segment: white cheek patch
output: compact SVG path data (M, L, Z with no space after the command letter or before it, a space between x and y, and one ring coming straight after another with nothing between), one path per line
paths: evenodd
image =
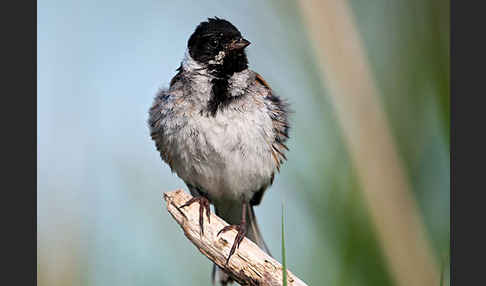
M225 58L225 53L224 51L220 51L216 56L214 60L210 60L209 63L210 64L216 64L220 65L223 64L224 56Z
M190 56L189 50L187 49L185 53L184 60L183 58L182 64L183 68L187 71L201 71L204 67Z

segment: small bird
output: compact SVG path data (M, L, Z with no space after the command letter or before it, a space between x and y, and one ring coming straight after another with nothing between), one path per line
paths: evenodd
M253 207L260 204L265 191L273 183L275 174L286 159L285 153L288 149L285 144L289 136L288 103L275 94L262 76L248 68L248 61L245 50L250 43L233 24L226 20L214 17L200 23L188 40L187 50L176 75L171 79L169 88L160 90L157 94L150 110L148 124L153 139L162 159L187 185L193 198L180 207L182 208L198 201L200 232L204 234L204 211L209 224L210 203L214 205L216 214L231 224L221 229L218 235L233 228L238 232L227 259L227 263L245 236L270 254L258 227ZM212 279L223 285L233 282L230 276L214 264Z

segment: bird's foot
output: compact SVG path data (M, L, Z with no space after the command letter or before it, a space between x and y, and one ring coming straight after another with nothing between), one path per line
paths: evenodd
M238 232L236 236L233 244L228 257L226 261L225 265L227 265L231 257L239 246L246 234L246 223L242 221L242 224L238 225L230 225L226 226L218 232L217 236L221 235L220 234L228 231L234 229Z
M208 199L206 197L202 196L198 196L192 198L186 202L186 203L179 207L179 208L183 208L184 207L189 206L195 202L199 202L199 217L200 233L201 237L204 233L204 219L203 215L205 209L208 222L209 224L210 222L210 203Z

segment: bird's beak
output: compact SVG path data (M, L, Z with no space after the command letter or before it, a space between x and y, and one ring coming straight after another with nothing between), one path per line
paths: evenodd
M235 41L230 44L229 43L228 49L231 50L237 50L242 49L246 47L251 44L249 41L243 38L239 38L241 39Z

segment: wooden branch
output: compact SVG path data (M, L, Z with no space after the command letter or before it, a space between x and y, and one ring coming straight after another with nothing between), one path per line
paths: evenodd
M262 250L254 243L250 240L245 238L231 258L227 266L224 266L229 253L237 232L233 230L228 231L217 236L217 234L223 227L228 225L225 221L211 212L209 223L205 214L204 216L204 233L201 237L199 223L199 204L196 202L190 206L179 209L179 207L193 197L181 190L176 191L164 193L164 198L167 204L168 211L182 228L186 236L199 250L203 254L231 275L234 280L242 285L258 285L262 286L269 285L282 285L282 265ZM287 270L288 285L297 286L306 284L289 271Z

